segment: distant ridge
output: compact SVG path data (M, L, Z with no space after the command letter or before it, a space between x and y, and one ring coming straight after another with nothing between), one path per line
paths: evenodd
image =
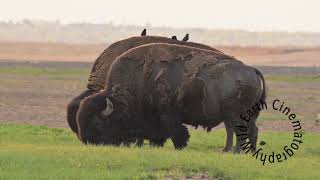
M62 24L58 21L42 21L24 20L16 23L10 22L0 22L0 41L15 42L50 42L61 43L94 44L98 43L109 44L117 40L133 36L139 36L144 27L140 26L126 25L100 24L79 23L75 24ZM164 36L171 38L172 35L176 35L179 37L183 37L186 33L190 33L190 41L194 41L211 45L236 46L320 46L320 33L296 32L255 32L240 30L203 29L199 28L194 28L180 29L165 27L148 27L148 34Z

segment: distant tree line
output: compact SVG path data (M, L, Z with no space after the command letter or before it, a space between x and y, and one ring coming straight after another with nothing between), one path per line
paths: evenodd
M132 36L139 36L142 29L147 27L128 25L114 25L112 22L104 24L78 23L70 24L63 24L58 21L44 21L24 20L19 22L0 22L0 41L45 42L68 43L98 43L109 44L115 41ZM193 28L182 29L167 27L153 27L149 24L147 28L149 35L154 35L171 37L175 35L181 40L186 33L190 33L190 41L199 42L211 45L240 46L320 46L320 33L294 32L255 32L240 30L211 29Z

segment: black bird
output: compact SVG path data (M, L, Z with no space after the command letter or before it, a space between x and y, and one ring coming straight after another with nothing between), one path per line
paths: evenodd
M183 37L182 41L188 41L189 39L189 34L186 34L184 38Z
M176 36L172 36L172 38L173 40L177 40L177 37Z
M141 34L141 36L146 36L146 29L144 29Z

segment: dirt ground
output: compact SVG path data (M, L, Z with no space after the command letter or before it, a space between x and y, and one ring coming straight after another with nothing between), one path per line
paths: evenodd
M23 43L19 42L15 43L11 42L0 42L0 59L7 60L40 61L62 61L85 62L93 62L96 58L107 46L106 44L67 44L47 43L25 42ZM320 47L255 47L216 47L216 48L241 60L247 64L253 65L276 66L294 66L305 67L320 66L319 56L320 58Z

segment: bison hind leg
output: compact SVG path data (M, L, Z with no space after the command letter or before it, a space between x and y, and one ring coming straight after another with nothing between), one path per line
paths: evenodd
M256 125L252 125L254 126L250 127L249 138L249 140L251 144L253 147L251 151L253 152L257 151L256 150L258 135L258 127Z
M232 124L229 123L231 122L226 122L226 121L224 122L225 126L227 135L226 142L226 144L224 148L225 149L222 149L223 152L227 152L232 150L233 146L233 140L234 130Z
M249 141L252 146L253 147L251 151L253 152L257 151L256 150L258 135L258 127L256 125L256 120L258 116L258 114L252 118L249 124L249 128L248 135Z
M174 145L175 149L180 150L187 146L188 141L190 136L188 130L186 126L182 125L178 125L174 130L172 133L173 133L171 139Z

